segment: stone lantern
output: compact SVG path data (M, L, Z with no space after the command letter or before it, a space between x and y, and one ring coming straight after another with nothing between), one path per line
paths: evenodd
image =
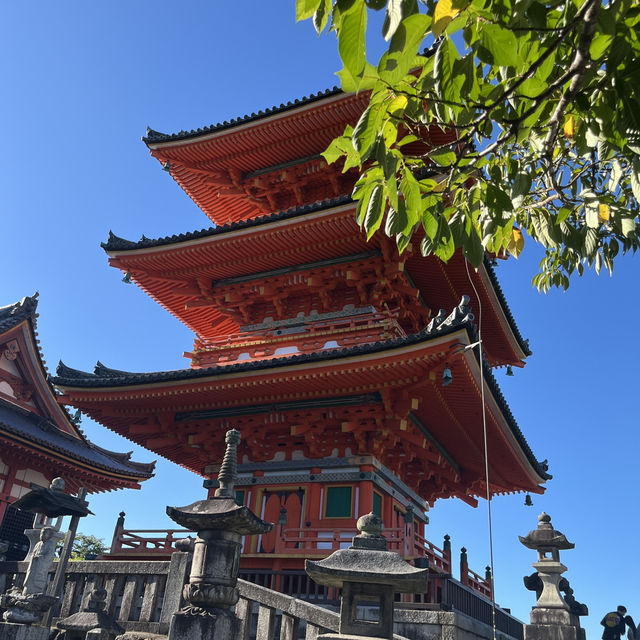
M319 584L342 588L339 634L330 633L320 636L324 640L333 640L357 638L380 638L391 639L393 635L393 601L395 593L409 593L426 592L427 586L428 569L421 569L411 566L397 553L388 551L386 539L380 534L384 527L381 519L372 512L359 518L357 525L360 534L354 537L350 549L339 550L323 560L316 562L306 560L305 570L312 579ZM361 612L364 606L378 607L378 621L361 618Z
M219 485L213 498L198 501L185 507L167 507L166 511L170 518L187 529L198 531L194 545L192 565L189 582L184 588L183 595L188 605L173 616L169 632L170 640L193 638L200 640L217 640L236 637L239 621L231 609L239 599L237 583L242 536L269 532L274 525L263 521L245 506L239 506L235 501L234 485L237 475L237 446L240 441L240 434L236 429L226 433L226 450L218 477Z
M36 530L37 539L30 552L29 562L22 589L13 588L7 593L0 596L0 605L7 610L3 614L3 620L0 624L0 638L39 640L48 636L48 629L46 625L41 626L37 625L59 599L48 585L48 576L54 559L56 544L61 535L57 529L51 526L46 525ZM13 503L13 507L45 516L44 523L50 522L53 518L69 515L77 519L91 513L83 499L63 493L64 481L56 477L49 488L43 487L32 483L30 491ZM64 574L65 563L62 559L57 568L56 576L60 573Z
M551 517L543 512L538 518L538 526L524 537L519 536L520 542L528 548L538 552L538 560L532 564L540 580L541 586L536 604L531 613L531 624L525 626L525 640L579 640L584 637L584 630L580 628L579 618L571 609L560 593L561 576L568 568L560 562L560 550L573 549L575 545L567 540L565 536L551 526Z

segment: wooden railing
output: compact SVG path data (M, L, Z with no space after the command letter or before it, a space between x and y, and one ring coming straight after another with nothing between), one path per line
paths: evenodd
M181 529L169 529L157 530L153 529L133 530L120 529L114 536L110 551L111 555L120 555L132 552L136 554L153 555L160 555L165 556L176 551L176 542L186 539L190 537L195 538L196 533Z
M336 550L350 546L356 531L351 529L321 528L306 527L304 528L286 528L277 536L273 553L294 557L327 556ZM109 555L115 558L124 556L141 558L158 556L166 559L176 548L176 543L190 536L194 538L196 533L181 529L159 530L130 530L118 525L115 530ZM405 535L405 528L386 529L382 534L387 538L389 549L397 552L407 558L426 558L431 571L451 575L453 571L449 538L445 538L444 549L437 546L419 534ZM466 560L466 552L462 552L460 566L460 582L490 599L492 586L490 576L483 576L468 568ZM254 542L247 537L243 550L245 554L255 554Z

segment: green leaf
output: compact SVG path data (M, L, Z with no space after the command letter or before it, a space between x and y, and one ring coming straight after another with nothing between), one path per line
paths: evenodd
M513 208L512 200L502 189L490 183L487 183L486 188L486 205L492 210L498 213L506 211L510 212ZM510 232L510 225L509 226L509 234Z
M634 157L632 163L631 171L630 176L630 183L633 194L637 201L640 202L640 159Z
M373 189L366 207L366 214L364 220L364 225L367 235L367 240L369 240L372 236L380 227L383 217L384 207L383 190L382 186L378 184Z
M405 231L408 225L407 223L406 206L403 199L399 199L398 204L398 209L390 208L387 213L385 228L385 232L388 236L392 237Z
M319 7L319 6L323 4L323 0L296 0L296 21L306 20L314 14Z
M438 230L439 242L434 252L440 259L446 262L452 257L455 252L455 243L448 224L444 217L440 217L438 224Z
M325 28L331 13L332 4L332 0L321 0L313 16L313 22L315 30L319 35Z
M463 68L456 68L456 62L460 59L456 48L453 42L449 38L445 38L440 44L435 54L434 71L436 93L440 99L448 102L459 103L462 101L460 93L463 85L466 79L466 75Z
M628 238L636 231L636 223L634 217L622 217L620 221L623 235Z
M411 228L420 220L422 211L422 203L419 184L409 169L405 166L403 169L400 189L404 197L406 208L406 213L408 221L408 226Z
M428 238L435 240L438 230L438 221L430 211L424 210L422 217L422 225Z
M353 76L349 70L345 67L335 74L340 78L341 83L341 87L344 92L353 92L370 90L375 86L377 79L377 73L375 68L370 63L366 62L364 70L360 76Z
M440 166L445 167L452 165L456 159L456 155L454 151L448 150L437 150L439 151L429 152L428 154L429 158L436 164Z
M402 20L402 0L389 0L386 13L385 20L383 26L383 36L386 41L392 38L398 26Z
M343 16L338 36L338 48L340 56L345 68L354 79L359 77L365 69L366 55L365 37L367 21L367 9L365 3L360 1L357 8Z
M518 44L514 33L494 23L485 23L481 28L479 34L479 39L482 46L491 53L491 62L496 65L517 67L521 64L518 55Z
M422 14L414 14L404 19L397 28L391 40L388 51L381 58L378 67L378 74L383 81L393 84L403 79L413 65L413 61L423 40L430 23L430 18Z
M356 125L353 135L353 145L359 153L363 161L367 159L372 151L377 138L382 118L384 115L383 105L376 103L369 106L364 112Z
M588 227L593 228L598 228L600 224L598 212L599 210L599 206L597 201L593 200L594 201L585 202L585 221Z
M479 267L483 261L485 252L480 238L474 230L472 230L466 239L463 245L463 253L472 266Z
M589 49L589 54L593 60L598 60L610 47L614 36L606 34L600 33L594 36Z

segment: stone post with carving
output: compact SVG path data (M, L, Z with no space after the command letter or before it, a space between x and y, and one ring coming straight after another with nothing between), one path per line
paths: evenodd
M560 562L559 550L573 549L575 545L569 542L563 534L552 527L550 515L543 513L538 517L538 527L523 537L519 536L520 542L528 548L538 552L538 560L532 564L540 581L537 601L530 614L531 624L525 626L524 640L585 640L585 632L580 626L579 617L575 614L562 596L560 590L562 575L568 568Z
M169 632L169 640L230 640L236 637L240 623L232 610L239 597L237 582L242 536L269 532L274 526L262 520L244 506L239 506L235 501L234 485L237 477L237 446L240 441L240 434L236 429L226 433L226 450L218 477L219 485L213 498L198 501L185 507L167 507L168 516L183 527L197 532L189 581L182 593L188 604L172 617Z

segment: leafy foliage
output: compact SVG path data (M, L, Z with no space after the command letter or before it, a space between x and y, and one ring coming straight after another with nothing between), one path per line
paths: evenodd
M339 74L344 91L370 91L369 105L354 128L350 127L323 154L329 162L343 162L344 170L358 166L362 172L354 190L358 219L369 236L380 228L395 238L401 251L418 232L423 255L434 254L446 261L459 248L473 265L479 265L485 253L519 256L527 237L541 244L546 252L533 283L544 292L552 286L567 287L573 271L582 274L585 266L612 271L615 256L640 247L639 207L640 188L640 6L631 0L496 0L308 0L297 0L297 19L312 18L317 31L335 30L344 67ZM372 12L385 11L382 35L388 46L375 66L366 60L367 21Z
M107 551L108 549L103 540L92 535L89 535L78 533L74 539L70 559L73 560L85 560L89 556L99 555Z

